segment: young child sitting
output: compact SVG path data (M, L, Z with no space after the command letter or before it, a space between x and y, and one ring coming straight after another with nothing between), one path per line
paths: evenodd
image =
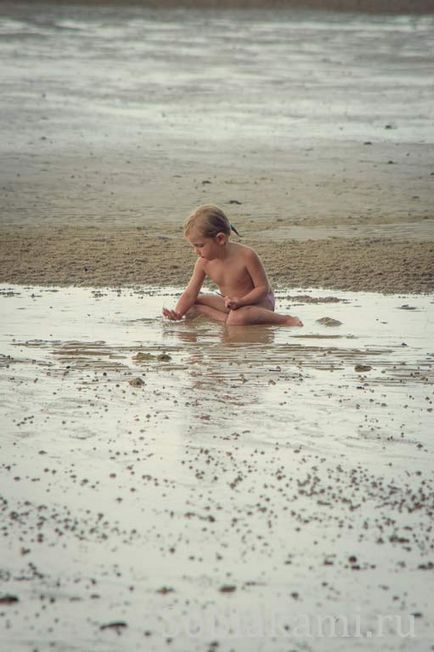
M296 317L275 313L275 298L260 258L250 247L230 242L231 230L235 230L222 210L215 205L203 205L196 209L185 222L184 234L198 256L191 279L181 296L174 310L163 308L163 315L170 320L195 317L201 314L218 321L231 325L270 324L293 326L303 326L302 322ZM221 294L198 294L206 277L210 278L219 288Z

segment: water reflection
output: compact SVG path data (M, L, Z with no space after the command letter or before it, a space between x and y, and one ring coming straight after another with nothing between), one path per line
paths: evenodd
M268 325L250 325L248 326L225 326L222 332L222 342L225 344L263 344L270 345L274 343L275 331L275 327Z
M185 359L188 380L183 391L190 414L186 416L182 429L191 435L193 431L203 431L203 427L216 429L221 433L234 426L239 420L240 410L244 412L248 406L261 405L268 390L268 379L269 355L273 349L275 328L270 326L235 326L229 327L218 324L210 324L201 319L191 322L185 322L172 330L170 334L178 339L186 352Z

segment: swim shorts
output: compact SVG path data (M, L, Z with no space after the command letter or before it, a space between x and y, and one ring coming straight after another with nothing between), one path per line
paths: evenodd
M275 308L275 297L273 292L272 291L268 293L267 294L265 298L266 299L270 302L271 308L274 312Z

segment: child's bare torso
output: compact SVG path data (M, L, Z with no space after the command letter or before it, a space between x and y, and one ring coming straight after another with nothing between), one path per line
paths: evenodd
M232 296L243 297L254 288L254 283L247 268L246 257L246 253L250 248L236 243L229 243L227 251L227 256L223 259L218 258L210 260L204 260L204 272L218 287L223 296Z

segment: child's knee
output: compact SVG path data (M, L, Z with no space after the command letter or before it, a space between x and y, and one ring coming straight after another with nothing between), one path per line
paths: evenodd
M231 310L228 315L226 322L229 325L245 325L249 323L247 312L245 307L244 309Z

